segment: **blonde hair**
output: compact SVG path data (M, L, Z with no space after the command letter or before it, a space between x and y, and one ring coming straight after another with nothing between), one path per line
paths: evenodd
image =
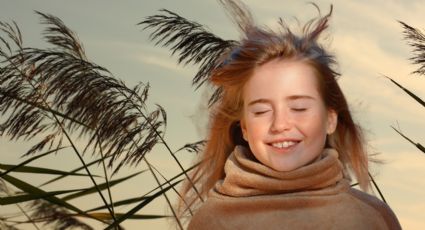
M210 83L219 88L221 93L219 98L211 109L209 131L205 148L200 156L200 164L190 176L197 189L196 194L193 189L192 183L184 183L181 192L183 199L179 204L178 211L181 217L189 209L200 205L201 198L206 198L208 192L215 184L219 180L224 178L224 165L227 158L236 145L246 145L241 136L241 131L238 125L242 115L243 101L242 93L244 86L251 76L255 68L275 59L293 59L305 62L313 67L318 77L318 89L327 108L332 109L338 114L338 118L336 131L328 137L327 144L338 151L342 163L347 170L353 172L361 188L366 191L369 186L368 161L361 129L353 120L346 100L337 82L338 73L334 70L336 62L334 56L326 51L318 42L318 38L328 26L328 21L332 13L332 5L328 15L318 17L304 24L301 36L296 36L284 22L280 19L280 30L276 32L268 28L255 26L249 12L241 2L232 0L222 1L242 31L243 36L238 46L221 59L209 77Z

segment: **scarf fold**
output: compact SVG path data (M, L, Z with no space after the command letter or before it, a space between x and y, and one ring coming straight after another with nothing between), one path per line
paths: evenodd
M289 172L280 172L272 169L256 161L249 149L242 146L237 146L226 162L224 170L226 175L224 180L219 181L215 187L215 191L221 194L234 197L242 197L259 195L289 193L303 191L308 191L320 189L334 185L343 178L342 165L338 158L338 154L336 150L332 149L324 149L321 158L307 165Z

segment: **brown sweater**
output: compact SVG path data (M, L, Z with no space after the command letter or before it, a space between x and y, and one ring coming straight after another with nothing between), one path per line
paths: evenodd
M338 159L338 153L332 149L325 149L320 159L310 164L290 172L279 172L271 169L256 161L247 148L238 145L225 163L225 179L216 183L215 189L212 189L207 200L194 215L187 229L327 229L402 229L395 215L387 205L375 197L350 187L349 182L343 175L342 165Z

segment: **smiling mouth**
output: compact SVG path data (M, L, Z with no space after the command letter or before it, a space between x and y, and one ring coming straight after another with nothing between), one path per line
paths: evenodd
M301 141L284 141L280 142L276 142L270 143L270 145L276 148L280 149L284 149L289 148L299 143Z

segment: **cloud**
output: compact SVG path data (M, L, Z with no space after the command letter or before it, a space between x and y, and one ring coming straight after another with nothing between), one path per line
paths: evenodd
M174 71L181 72L182 70L182 68L180 67L174 62L168 58L161 58L157 56L147 55L140 55L139 58L139 60L145 64L150 65L154 65L158 67L163 68Z

